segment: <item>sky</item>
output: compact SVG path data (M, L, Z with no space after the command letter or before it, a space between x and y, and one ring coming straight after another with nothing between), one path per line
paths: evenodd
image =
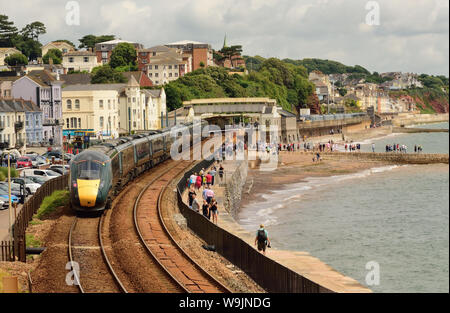
M10 0L0 0L0 14L6 14L20 28L34 21L41 21L47 26L47 33L39 39L43 43L59 39L67 39L78 44L78 39L88 34L113 34L122 39L141 43L146 47L184 40L190 40L210 43L214 49L221 49L226 33L228 45L242 45L245 55L296 59L315 58L335 60L348 65L361 65L371 71L384 72L398 71L449 76L449 0L380 0L376 1L358 0L216 0L83 0L76 1L56 0L20 0L20 5ZM73 2L79 6L79 24L77 22Z

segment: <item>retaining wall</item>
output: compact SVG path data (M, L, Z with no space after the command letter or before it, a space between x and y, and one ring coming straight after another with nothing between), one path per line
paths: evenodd
M387 163L402 164L437 164L441 163L448 164L449 162L449 154L433 154L391 153L380 153L360 152L348 153L340 152L336 152L330 153L327 152L319 154L323 157L338 158L354 158L360 160L367 160L382 161ZM298 152L301 153L309 153L312 155L316 153L311 152Z

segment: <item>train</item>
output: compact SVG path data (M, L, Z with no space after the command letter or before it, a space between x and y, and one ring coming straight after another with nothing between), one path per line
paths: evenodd
M151 131L147 133L106 141L100 144L90 147L74 157L71 161L69 178L70 202L71 208L77 212L101 212L111 207L114 196L127 184L138 176L170 158L171 146L175 140L171 135L173 127L155 131ZM193 133L194 123L188 123L175 126L174 127L186 127L190 134L190 146L192 147L194 139ZM203 130L208 123L203 120L198 122Z

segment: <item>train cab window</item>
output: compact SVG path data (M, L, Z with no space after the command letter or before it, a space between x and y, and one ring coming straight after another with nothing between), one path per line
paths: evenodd
M78 178L82 180L95 180L100 179L100 175L102 164L98 163L100 162L91 161L87 160L89 161L84 161L79 163L78 166L78 171L79 175Z

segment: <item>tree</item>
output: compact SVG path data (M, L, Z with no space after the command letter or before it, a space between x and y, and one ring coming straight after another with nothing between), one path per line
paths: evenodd
M87 48L94 49L96 44L99 43L108 41L113 40L115 39L115 35L105 35L99 36L91 35L87 35L80 39L79 40L80 43L79 48Z
M18 30L14 25L13 21L9 21L9 17L5 15L0 15L0 47L12 47L13 45L13 41L14 37L18 34Z
M46 33L46 28L44 24L38 21L32 23L25 26L21 31L21 35L25 37L26 38L32 39L36 41L38 41L39 36Z
M36 60L37 58L42 56L42 52L41 47L43 46L39 42L29 38L27 38L21 35L18 35L14 38L13 43L14 41L14 46L19 50L30 60Z
M100 67L95 70L95 74L93 74L91 81L92 84L97 84L118 83L126 83L127 79L120 73L114 70L110 65L107 64Z
M43 61L45 64L49 64L49 61L50 57L53 61L53 64L61 64L62 62L62 52L58 49L50 49L47 53L47 54L43 56Z
M126 65L135 66L136 64L136 60L137 56L135 48L132 44L128 43L121 43L116 46L116 47L112 52L110 60L110 65L112 68L116 68L122 66L128 66Z
M338 93L339 91L340 96L344 97L347 93L347 89L343 88L338 88Z
M200 65L201 68L205 68L205 64L202 60L199 65Z
M10 66L24 65L28 64L28 58L24 55L20 53L15 53L5 58L4 62Z

